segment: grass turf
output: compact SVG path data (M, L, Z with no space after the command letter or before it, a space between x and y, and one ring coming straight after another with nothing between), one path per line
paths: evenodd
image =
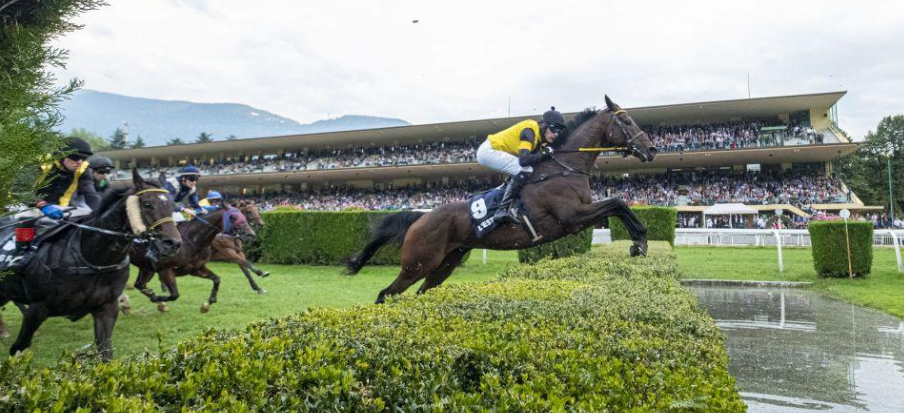
M217 304L213 304L209 313L200 314L200 308L210 294L211 282L197 277L181 277L177 280L180 291L180 300L169 304L169 312L161 313L146 297L136 290L128 290L132 308L129 316L120 314L113 335L115 357L122 358L148 351L156 353L161 345L167 348L177 343L194 337L208 328L225 329L240 329L253 322L294 314L312 307L325 307L338 308L374 302L379 291L389 285L399 272L398 267L381 266L366 267L356 276L344 276L340 267L259 265L272 273L268 278L255 278L259 285L269 292L260 296L252 290L236 265L224 263L212 263L210 268L222 278ZM62 354L84 348L93 349L93 324L92 317L88 316L76 322L57 317L49 319L43 324L34 340L31 348L38 363L49 364L57 361ZM452 283L485 281L494 278L505 266L519 262L516 252L488 251L488 264L482 265L482 250L475 250L467 264L459 268L446 282ZM13 337L0 340L0 351L4 358L21 324L21 314L11 303L1 315ZM148 284L159 293L159 282L155 280ZM415 294L418 284L409 289L405 294Z
M874 260L871 274L864 278L819 278L814 268L811 250L807 248L783 248L784 273L778 272L777 253L774 248L698 247L676 247L676 253L683 278L768 281L801 281L814 283L808 288L824 292L831 296L861 305L878 309L904 319L904 274L897 273L897 262L893 249L879 248L874 249Z

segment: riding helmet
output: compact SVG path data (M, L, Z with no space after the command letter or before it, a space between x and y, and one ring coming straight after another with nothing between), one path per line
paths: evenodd
M542 117L542 121L546 123L551 125L555 125L563 129L566 127L564 116L559 112L552 105L551 110L545 112Z
M193 175L198 176L201 174L199 169L197 167L190 165L180 168L179 172L180 176L188 176Z
M88 159L89 164L91 169L114 169L114 165L111 159L103 156L93 156Z
M72 154L76 154L87 158L93 155L91 148L89 143L82 139L77 137L68 137L63 139L63 143L64 145L62 149L65 153L72 155Z
M222 199L223 198L221 194L217 191L212 190L210 191L209 191L206 198L209 200L220 199Z

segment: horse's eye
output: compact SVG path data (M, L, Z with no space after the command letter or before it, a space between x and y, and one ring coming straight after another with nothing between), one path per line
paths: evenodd
M151 203L146 202L146 203L143 204L143 208L147 209L151 209L152 207Z

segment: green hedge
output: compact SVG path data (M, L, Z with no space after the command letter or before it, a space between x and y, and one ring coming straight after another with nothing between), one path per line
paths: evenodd
M663 207L631 207L631 210L637 215L639 220L647 227L647 240L668 241L670 245L674 246L675 230L677 223L677 211L675 208ZM609 217L609 225L612 240L631 240L626 227L622 224L621 220L615 217Z
M545 258L557 259L588 252L591 249L593 228L589 228L579 233L567 236L555 241L526 249L519 250L518 255L520 263L533 263Z
M447 285L423 295L408 294L380 306L369 305L346 309L316 309L301 315L254 324L241 331L211 331L166 351L138 359L99 364L82 360L45 368L32 366L27 358L10 358L0 365L0 410L11 411L221 411L349 411L360 412L431 411L523 411L742 412L746 409L727 370L728 360L719 328L698 305L695 297L678 283L675 259L668 247L653 245L647 259L629 259L623 245L579 256L508 268L499 281Z
M361 211L343 212L299 211L276 211L262 214L265 224L259 235L262 262L277 264L340 265L347 257L360 251L369 240L373 231L383 219L393 212L367 212ZM394 243L386 246L369 262L373 265L400 265L400 247Z
M849 265L844 221L811 221L809 227L814 265L817 272L820 276L849 277ZM854 275L864 276L870 273L873 259L873 226L871 222L855 221L848 221L848 229L850 241L850 255Z

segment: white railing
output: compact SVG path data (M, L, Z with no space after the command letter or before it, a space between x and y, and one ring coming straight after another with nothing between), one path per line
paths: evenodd
M776 238L773 230L761 229L728 229L676 228L675 245L743 246L776 246ZM808 247L811 245L808 230L786 229L780 231L781 241L782 246ZM873 246L895 246L895 240L889 230L877 229L874 233ZM610 229L595 229L593 233L593 244L605 244L611 242ZM900 246L904 236L904 230L894 230Z

